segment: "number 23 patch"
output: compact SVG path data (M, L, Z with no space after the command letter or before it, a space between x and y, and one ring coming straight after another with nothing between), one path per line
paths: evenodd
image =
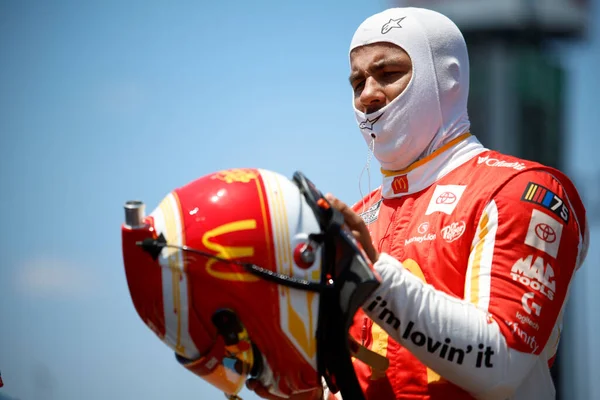
M529 182L522 196L521 200L534 203L548 210L559 217L566 223L568 223L570 215L569 210L562 199L556 194L550 190L538 184L531 182Z

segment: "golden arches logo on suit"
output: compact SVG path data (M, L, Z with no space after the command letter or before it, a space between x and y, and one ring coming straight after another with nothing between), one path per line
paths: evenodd
M409 189L409 185L408 180L406 175L401 175L396 177L395 177L391 185L394 193L396 194L403 193L407 193Z

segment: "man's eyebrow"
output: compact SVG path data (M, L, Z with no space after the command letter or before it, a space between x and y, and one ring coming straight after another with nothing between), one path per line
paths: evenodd
M372 63L373 64L369 66L369 70L373 71L377 71L389 66L403 66L407 64L407 61L400 57L395 57L393 58L382 59ZM350 75L348 79L351 84L363 74L358 71L353 71Z
M370 68L371 69L378 70L383 68L387 66L390 66L405 65L407 61L400 57L393 57L395 58L390 58L384 59L374 62Z

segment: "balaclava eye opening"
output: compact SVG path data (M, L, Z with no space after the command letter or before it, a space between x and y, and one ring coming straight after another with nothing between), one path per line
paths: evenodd
M462 34L453 22L441 14L430 10L417 8L392 8L367 18L359 27L352 38L350 52L357 47L381 42L392 43L407 52L412 62L412 78L405 90L383 108L367 115L354 107L357 123L368 146L374 138L374 154L384 169L395 171L404 169L416 161L432 153L446 143L466 132L470 129L467 107L469 84L469 69L467 48Z

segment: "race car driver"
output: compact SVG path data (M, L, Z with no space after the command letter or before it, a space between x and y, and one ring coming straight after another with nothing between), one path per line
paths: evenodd
M576 188L567 176L556 169L486 149L470 131L467 103L469 87L468 49L458 28L446 17L430 10L414 8L392 8L367 18L354 33L350 48L350 76L356 120L367 144L382 167L382 185L350 208L331 195L330 200L345 216L346 222L366 249L383 283L363 306L364 314L357 316L352 330L355 339L391 360L387 371L376 370L355 359L354 366L367 399L551 399L556 396L550 371L559 343L565 304L575 272L585 260L589 239L585 210ZM336 397L326 390L325 397Z

